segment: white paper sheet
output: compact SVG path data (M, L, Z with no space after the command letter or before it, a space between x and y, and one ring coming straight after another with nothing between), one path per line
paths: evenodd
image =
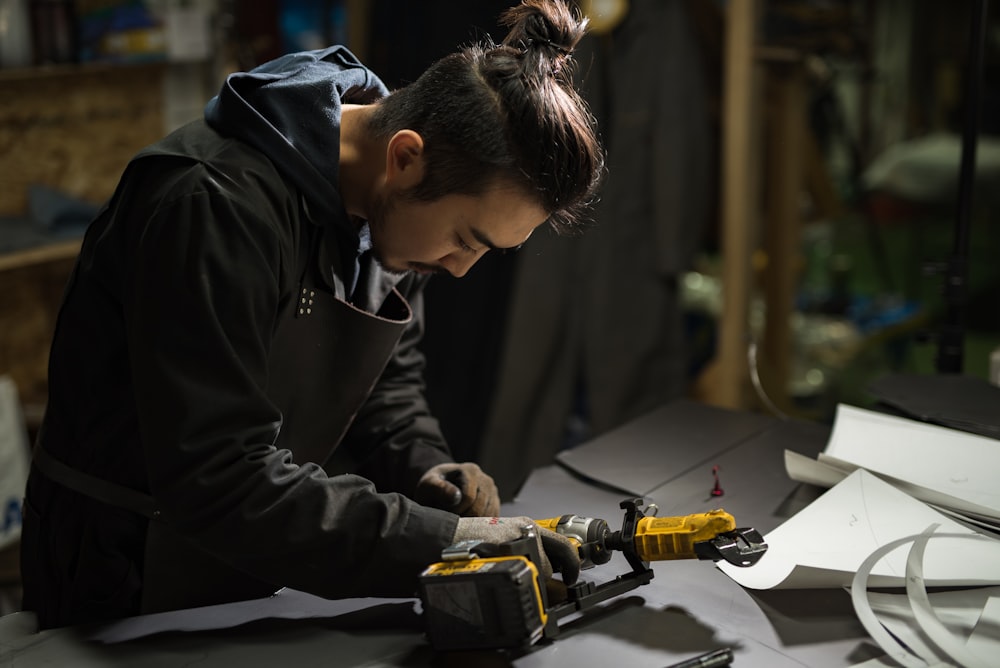
M853 467L849 470L842 470L835 467L830 463L820 461L790 450L785 450L784 457L786 472L792 480L829 488L834 486L844 479L857 467Z
M979 512L1000 518L1000 444L997 440L930 424L887 415L841 404L838 408L833 430L824 455L933 491L974 504Z
M822 588L847 586L865 558L881 546L899 538L919 533L932 524L939 524L941 533L976 533L860 468L765 537L769 549L760 562L750 568L740 568L723 563L718 567L742 586L753 589L789 588ZM924 576L928 586L968 586L1000 584L1000 566L996 550L970 541L952 541L944 537L929 546L924 563ZM892 552L874 568L868 584L874 587L904 586L906 548Z
M911 496L952 517L960 515L959 519L980 527L995 530L1000 527L1000 518L989 508L905 481L883 473L874 473L882 479ZM787 449L784 454L786 472L792 480L824 487L832 487L848 476L852 472L862 467L820 453L818 459L813 459Z

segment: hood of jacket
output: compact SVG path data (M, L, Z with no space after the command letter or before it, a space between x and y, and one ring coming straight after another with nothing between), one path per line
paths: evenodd
M338 188L341 108L344 103L367 104L386 96L389 92L382 81L342 45L326 49L288 54L249 71L230 74L219 92L205 107L205 121L218 132L241 140L267 155L283 173L301 188L313 215L321 219L344 219L343 207Z

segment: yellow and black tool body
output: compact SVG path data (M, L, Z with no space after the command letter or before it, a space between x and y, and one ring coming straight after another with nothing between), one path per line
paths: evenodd
M629 499L620 503L626 514L621 529L613 532L604 520L570 515L536 521L537 525L568 537L577 543L584 569L609 562L613 551L622 551L632 570L600 585L583 580L567 587L565 599L550 605L538 565L540 561L533 527L526 527L521 538L500 545L469 541L451 547L420 576L420 593L428 638L436 649L526 648L544 636L551 639L559 635L558 621L575 612L585 610L649 582L654 577L648 561L696 558L725 561L745 567L759 560L768 547L755 529L736 528L733 516L720 510L685 516L659 518L642 513L642 499Z
M725 560L738 566L747 566L759 560L766 548L759 533L755 529L737 528L734 516L720 509L691 515L664 517L647 516L639 509L640 499L623 501L621 507L627 510L621 531L612 532L604 520L570 515L535 521L538 525L569 537L579 544L584 567L608 562L614 549L625 554L643 562L685 559Z

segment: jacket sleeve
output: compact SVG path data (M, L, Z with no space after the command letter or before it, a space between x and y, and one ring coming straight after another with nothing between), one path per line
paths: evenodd
M231 194L211 176L198 181L202 190L187 185L176 199L165 198L151 214L133 207L133 214L146 217L131 238L132 281L123 304L138 419L151 491L168 525L227 563L267 582L330 597L359 596L412 596L418 573L450 543L457 521L455 515L418 506L399 494L379 494L368 480L350 475L329 477L317 464L296 464L288 451L274 447L282 415L266 395L268 350L294 239L274 223L294 215L290 204L278 196L272 200L243 191Z
M357 473L374 482L378 490L399 492L411 498L421 475L435 465L453 460L436 418L432 416L424 394L425 385L423 377L425 358L418 346L423 334L423 288L428 278L410 276L397 286L407 299L413 312L413 320L404 332L394 353L345 437L344 444L359 463Z

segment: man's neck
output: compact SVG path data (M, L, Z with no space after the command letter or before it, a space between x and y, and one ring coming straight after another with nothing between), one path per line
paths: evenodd
M347 104L342 107L340 138L339 187L341 197L347 212L354 221L363 221L367 219L369 203L378 181L384 172L386 143L373 138L368 130L368 118L373 108L369 105L353 105Z

